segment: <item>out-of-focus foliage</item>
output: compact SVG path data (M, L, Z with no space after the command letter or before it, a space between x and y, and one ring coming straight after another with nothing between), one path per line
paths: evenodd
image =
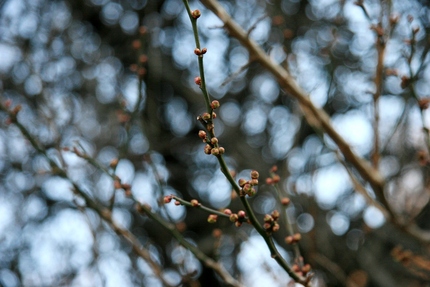
M164 268L163 276L175 286L186 276L205 286L221 286L214 274L156 224L134 212L133 203L121 190L116 190L111 178L65 148L79 147L104 166L119 157L116 173L123 183L131 184L133 196L185 230L183 235L210 256L216 258L235 276L241 276L245 286L285 286L289 276L273 261L262 239L248 226L236 227L227 220L220 220L215 226L207 224L205 212L171 204L161 207L162 195L174 194L189 200L193 198L216 209L240 209L240 203L231 196L231 187L220 171L215 157L205 155L196 131L201 128L195 119L205 108L203 98L193 80L198 72L191 26L181 0L78 0L74 1L26 0L0 0L0 100L23 106L17 118L47 151L50 158L66 169L69 178L101 203L109 205L114 193L114 219L132 231ZM391 286L420 286L429 280L430 255L426 246L387 223L379 210L367 204L363 196L357 193L332 141L307 124L297 103L281 90L272 75L250 60L246 49L226 34L219 19L197 1L190 5L203 11L199 23L203 46L209 48L204 60L209 93L222 104L215 121L218 138L225 148L228 165L237 172L237 178L248 177L250 169L258 169L263 179L272 165L278 164L282 189L293 200L287 212L303 236L301 247L305 260L314 267L316 286ZM377 62L376 33L370 28L377 23L382 8L397 20L386 46L384 86L379 101L380 170L387 180L385 194L396 213L406 222L415 220L422 229L429 229L429 202L428 145L424 134L428 131L429 115L417 102L430 96L429 38L430 12L424 1L364 1L370 20L353 1L245 0L221 2L229 13L269 54L272 59L288 69L317 106L328 112L335 127L360 156L369 159L374 145L373 108L374 78ZM34 150L15 125L7 125L7 115L0 112L0 284L4 286L162 286L147 264L90 209L78 210L79 200L72 194L70 182L52 172L49 162ZM279 208L273 189L261 180L257 195L250 201L259 217ZM286 260L292 260L293 253L283 240L287 233L283 229L275 237ZM217 250L212 233L214 227L224 230ZM409 77L414 84L403 89L401 76ZM385 2L393 4L389 12Z

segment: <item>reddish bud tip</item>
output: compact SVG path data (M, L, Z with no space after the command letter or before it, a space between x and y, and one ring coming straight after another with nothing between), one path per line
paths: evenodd
M219 101L215 100L213 102L212 100L211 107L212 109L216 109L220 107L220 105Z
M197 8L195 11L194 9L191 13L191 14L194 19L198 19L201 15L201 13Z
M170 203L172 199L172 196L170 195L166 196L164 196L164 200L163 198L164 203Z
M245 211L241 210L237 212L239 213L237 214L239 218L245 218L246 214Z
M284 198L281 199L281 204L285 206L288 206L290 203L291 202L289 198L284 197Z
M201 84L201 77L199 76L195 77L194 80L195 84L200 86Z
M239 214L234 214L234 213L230 215L229 220L232 222L237 222L239 218L238 215Z
M211 213L208 217L207 221L210 223L216 223L217 221L218 215L212 214Z
M206 136L207 136L206 132L202 130L200 130L198 134L199 136L202 140L206 140Z
M199 204L198 200L194 199L193 198L190 202L193 207L197 207L200 206L200 202Z
M244 187L245 184L249 182L248 181L242 178L240 178L238 182L238 183L240 187Z

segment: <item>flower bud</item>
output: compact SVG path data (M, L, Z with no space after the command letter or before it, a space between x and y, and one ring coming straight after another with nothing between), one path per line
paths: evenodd
M220 107L220 105L219 101L215 100L213 102L212 100L211 107L212 109L216 109Z
M271 215L275 221L276 220L279 218L280 214L277 210L274 210L271 214Z
M293 235L293 238L295 242L297 242L301 240L301 234L299 233L297 233Z
M210 114L208 113L203 113L202 118L205 120L209 120L210 118Z
M230 215L229 220L232 222L237 222L239 218L238 216L239 215L234 213Z
M218 139L216 137L212 137L214 138L210 138L212 139L210 140L212 145L214 145L218 143Z
M164 199L164 203L170 203L172 199L172 196L170 195L166 196L165 195L163 201Z
M264 222L266 222L270 223L274 221L273 217L271 215L267 214L264 216Z
M227 215L232 215L232 211L230 209L226 209L222 212Z
M236 221L235 224L236 227L240 227L242 224L242 222L238 221Z
M244 187L244 186L248 181L242 178L240 178L238 182L238 183L240 187Z
M206 136L207 136L206 132L202 130L200 130L198 134L201 139L205 141L206 140Z
M200 202L199 204L198 200L194 199L193 198L190 202L193 207L197 207L200 206Z
M208 53L207 52L207 48L203 48L201 51L201 55Z
M281 204L284 206L288 206L290 203L291 202L289 198L285 197L281 199Z
M272 231L275 232L279 231L280 227L280 225L276 222L275 222L272 227Z
M191 16L195 19L197 19L201 16L201 12L197 9L195 11L194 9L191 13Z
M194 49L194 54L197 55L201 55L201 50L197 48Z
M259 178L259 174L258 171L254 170L252 171L251 172L251 178L254 179L258 179Z
M194 80L195 84L200 86L201 84L201 77L199 76L195 77Z
M216 223L217 221L218 216L214 214L210 214L208 217L207 221L210 223Z
M219 154L219 148L212 148L211 150L211 154L215 156L218 156Z
M206 154L210 155L211 153L212 147L211 146L207 144L204 149L205 154Z
M292 236L288 236L285 238L285 242L288 244L290 244L294 243L294 240Z
M220 154L224 154L225 152L225 148L223 147L219 147L219 152Z
M181 205L180 201L176 201L173 203L177 206Z
M280 180L280 176L278 175L274 175L273 178L273 183L278 183Z
M245 211L241 210L239 210L237 215L238 215L239 218L245 218L246 214Z

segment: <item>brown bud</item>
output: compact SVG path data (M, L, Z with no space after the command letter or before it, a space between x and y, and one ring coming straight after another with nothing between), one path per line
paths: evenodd
M216 223L217 221L218 215L212 214L211 213L208 217L207 221L210 223Z
M172 196L170 195L166 196L164 196L164 200L163 198L164 203L170 203L172 199Z
M111 168L115 168L118 164L118 159L116 158L114 159L112 159L109 165Z
M210 141L212 145L214 145L218 143L218 139L215 137L213 137L213 139L212 137Z
M218 228L214 229L212 232L212 236L216 238L220 238L222 235L222 230Z
M210 155L211 153L212 147L211 146L207 144L204 149L205 154L206 154Z
M280 225L276 222L275 222L272 227L272 231L275 232L279 231L280 227Z
M199 76L195 77L194 80L195 84L200 86L201 84L201 77Z
M273 179L271 178L266 178L266 184L271 185L273 184Z
M233 212L229 209L226 209L222 212L227 215L231 215L232 213Z
M139 32L142 36L143 35L147 33L147 27L143 26L140 26L139 28Z
M191 13L191 14L194 19L198 19L201 15L201 13L197 8L195 11L194 9Z
M206 140L206 136L207 136L206 132L202 130L200 130L198 134L199 136L202 140Z
M220 154L224 154L225 152L225 148L223 147L219 147L219 152Z
M301 234L299 233L297 233L293 235L293 238L295 242L297 242L301 240Z
M272 179L273 179L273 183L278 183L280 180L280 176L278 175L274 175Z
M121 182L119 180L115 180L114 183L114 188L116 189L120 189L121 187Z
M271 214L271 215L275 221L276 220L279 218L280 214L277 210L274 210Z
M294 238L292 236L288 236L285 238L285 242L288 244L290 244L294 243Z
M423 98L419 100L418 99L418 103L421 110L424 110L428 108L430 104L430 98Z
M239 218L238 216L239 215L234 213L230 215L229 220L232 222L237 222Z
M254 179L258 179L259 178L259 174L258 171L254 170L252 171L251 172L251 178Z
M220 107L220 105L219 101L215 100L213 102L212 100L211 107L212 109L216 109Z
M241 178L240 178L238 182L239 186L242 187L247 183L249 182L245 179Z
M201 55L201 50L197 48L194 49L194 54L197 55Z
M177 200L173 203L177 206L181 205L180 201Z
M198 201L199 200L194 199L193 198L190 202L193 207L197 207L201 205Z
M132 43L132 47L134 50L138 50L141 46L141 44L140 40L134 40Z
M402 76L401 79L401 88L404 89L410 84L410 78L406 76Z
M207 52L207 48L203 48L201 51L201 55L208 53Z
M289 198L285 197L281 199L281 204L285 206L289 205L291 201L290 200Z
M210 118L210 114L208 113L204 113L203 112L202 117L204 120L209 120Z
M238 215L239 218L245 218L246 214L245 211L241 210L239 210L237 215Z
M251 185L254 186L258 185L258 179L252 179L250 182Z
M211 154L215 156L217 156L221 153L219 153L219 148L212 148L211 150Z
M267 214L264 216L264 222L266 222L270 223L274 221L273 217L271 215Z
M148 59L147 55L143 54L142 53L139 57L139 62L143 64L144 63L146 63Z

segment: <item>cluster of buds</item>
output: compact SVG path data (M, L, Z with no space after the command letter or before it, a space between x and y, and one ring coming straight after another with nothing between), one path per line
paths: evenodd
M215 137L211 137L213 138L209 139L206 132L202 130L200 130L198 134L202 141L206 143L204 150L205 154L212 155L216 156L221 155L225 153L225 148L223 147L219 147L218 144L218 139Z
M271 177L266 178L266 184L271 185L272 185L276 184L280 182L280 176L277 174L276 173L278 169L278 168L275 164L271 169L270 171Z
M258 181L259 175L258 171L254 170L252 171L251 172L251 180L247 180L242 178L238 181L239 186L241 187L240 196L246 196L244 195L252 196L256 194L256 189L253 187L258 185Z
M275 210L269 215L270 214L266 214L264 218L264 222L263 226L267 233L271 233L276 232L278 231L280 227L277 221L278 221L280 214L277 210Z
M285 242L288 244L294 244L300 241L301 239L301 235L300 233L296 233L293 235L288 236L285 238Z
M245 211L241 210L240 210L236 213L231 213L233 212L229 209L225 209L223 213L229 216L229 220L234 223L235 223L236 228L241 226L243 222L248 222L248 217L247 219Z
M21 111L22 107L21 105L17 105L12 109L10 109L11 105L12 105L12 101L9 99L3 103L3 107L9 111L10 119L9 117L6 121L6 124L10 124L15 121L16 121L16 117L19 112Z
M311 267L310 264L306 264L301 267L299 265L295 264L292 267L292 269L296 274L300 276L304 276L310 272L311 271Z
M201 57L205 54L207 53L207 48L204 48L200 50L199 48L195 48L194 52L195 54L196 55Z
M126 183L121 183L121 181L119 177L116 177L114 181L114 188L117 189L123 189L125 193L126 196L130 196L132 195L131 190L131 185Z

